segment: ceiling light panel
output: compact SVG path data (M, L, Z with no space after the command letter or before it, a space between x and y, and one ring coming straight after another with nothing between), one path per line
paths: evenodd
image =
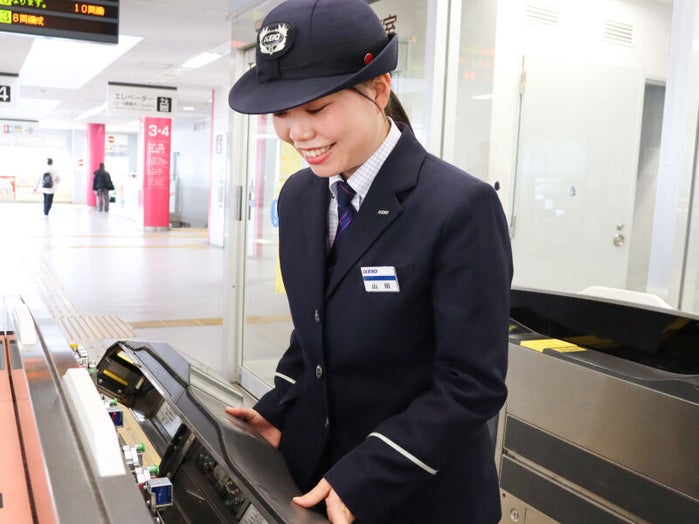
M28 56L20 72L20 81L24 85L49 87L69 89L79 89L106 68L113 62L140 42L143 38L120 35L118 44L99 44L65 39L43 38L36 38L33 43Z

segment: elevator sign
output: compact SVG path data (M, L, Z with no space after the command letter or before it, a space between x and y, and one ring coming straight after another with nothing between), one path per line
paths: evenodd
M177 89L173 87L131 84L126 83L108 82L107 106L108 114L121 114L130 113L142 116L167 117L176 112L177 104Z
M67 38L108 43L118 43L119 0L94 0L85 2L62 0L0 0L0 31Z

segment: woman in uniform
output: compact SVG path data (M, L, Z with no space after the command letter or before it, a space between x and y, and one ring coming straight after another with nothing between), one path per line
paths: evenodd
M245 419L281 452L303 495L293 500L303 507L322 507L332 523L497 523L500 517L498 482L487 421L497 414L506 399L508 300L512 269L508 230L502 207L492 187L426 152L407 125L386 116L392 89L390 73L397 64L397 35L387 35L380 20L363 0L287 0L265 16L257 39L256 66L235 82L228 99L233 110L249 114L272 114L277 135L300 153L309 166L288 178L279 195L279 259L294 326L289 346L277 366L274 388L251 409L227 408L229 414Z

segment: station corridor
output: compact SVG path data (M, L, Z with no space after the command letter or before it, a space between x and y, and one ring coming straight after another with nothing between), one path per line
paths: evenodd
M190 361L219 378L222 362L224 292L223 285L224 250L208 243L206 229L181 228L164 231L145 231L114 204L108 213L98 213L95 209L83 205L55 203L48 218L43 216L41 203L0 202L0 239L4 247L0 267L0 296L39 296L69 342L81 344L94 361L116 338L167 342Z

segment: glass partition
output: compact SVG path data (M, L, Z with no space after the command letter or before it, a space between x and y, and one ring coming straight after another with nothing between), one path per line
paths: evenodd
M619 297L653 294L673 306L678 306L689 196L692 176L687 169L687 145L696 141L696 95L699 77L695 31L698 9L695 2L678 2L679 8L670 0L610 0L589 2L521 0L450 2L460 14L458 61L453 60L447 65L451 80L446 92L453 93L446 103L444 142L444 157L497 188L510 225L515 266L514 285L555 291L601 293Z
M496 187L510 225L515 265L514 285L554 291L595 293L620 298L649 296L673 307L699 312L699 213L694 212L699 84L699 3L687 0L599 0L588 2L566 0L378 0L371 3L389 31L396 30L400 39L400 62L392 83L409 114L419 140L433 152ZM302 165L299 158L275 138L269 117L249 117L247 164L247 205L242 372L268 388L278 359L287 346L292 327L277 264L276 198L285 179Z
M287 345L292 327L291 319L278 265L278 226L276 203L280 188L287 177L301 167L300 157L292 149L277 138L273 128L272 117L267 115L249 117L248 142L248 163L247 216L244 274L243 366L253 380L263 384L271 384L276 363ZM253 390L255 385L247 385Z

